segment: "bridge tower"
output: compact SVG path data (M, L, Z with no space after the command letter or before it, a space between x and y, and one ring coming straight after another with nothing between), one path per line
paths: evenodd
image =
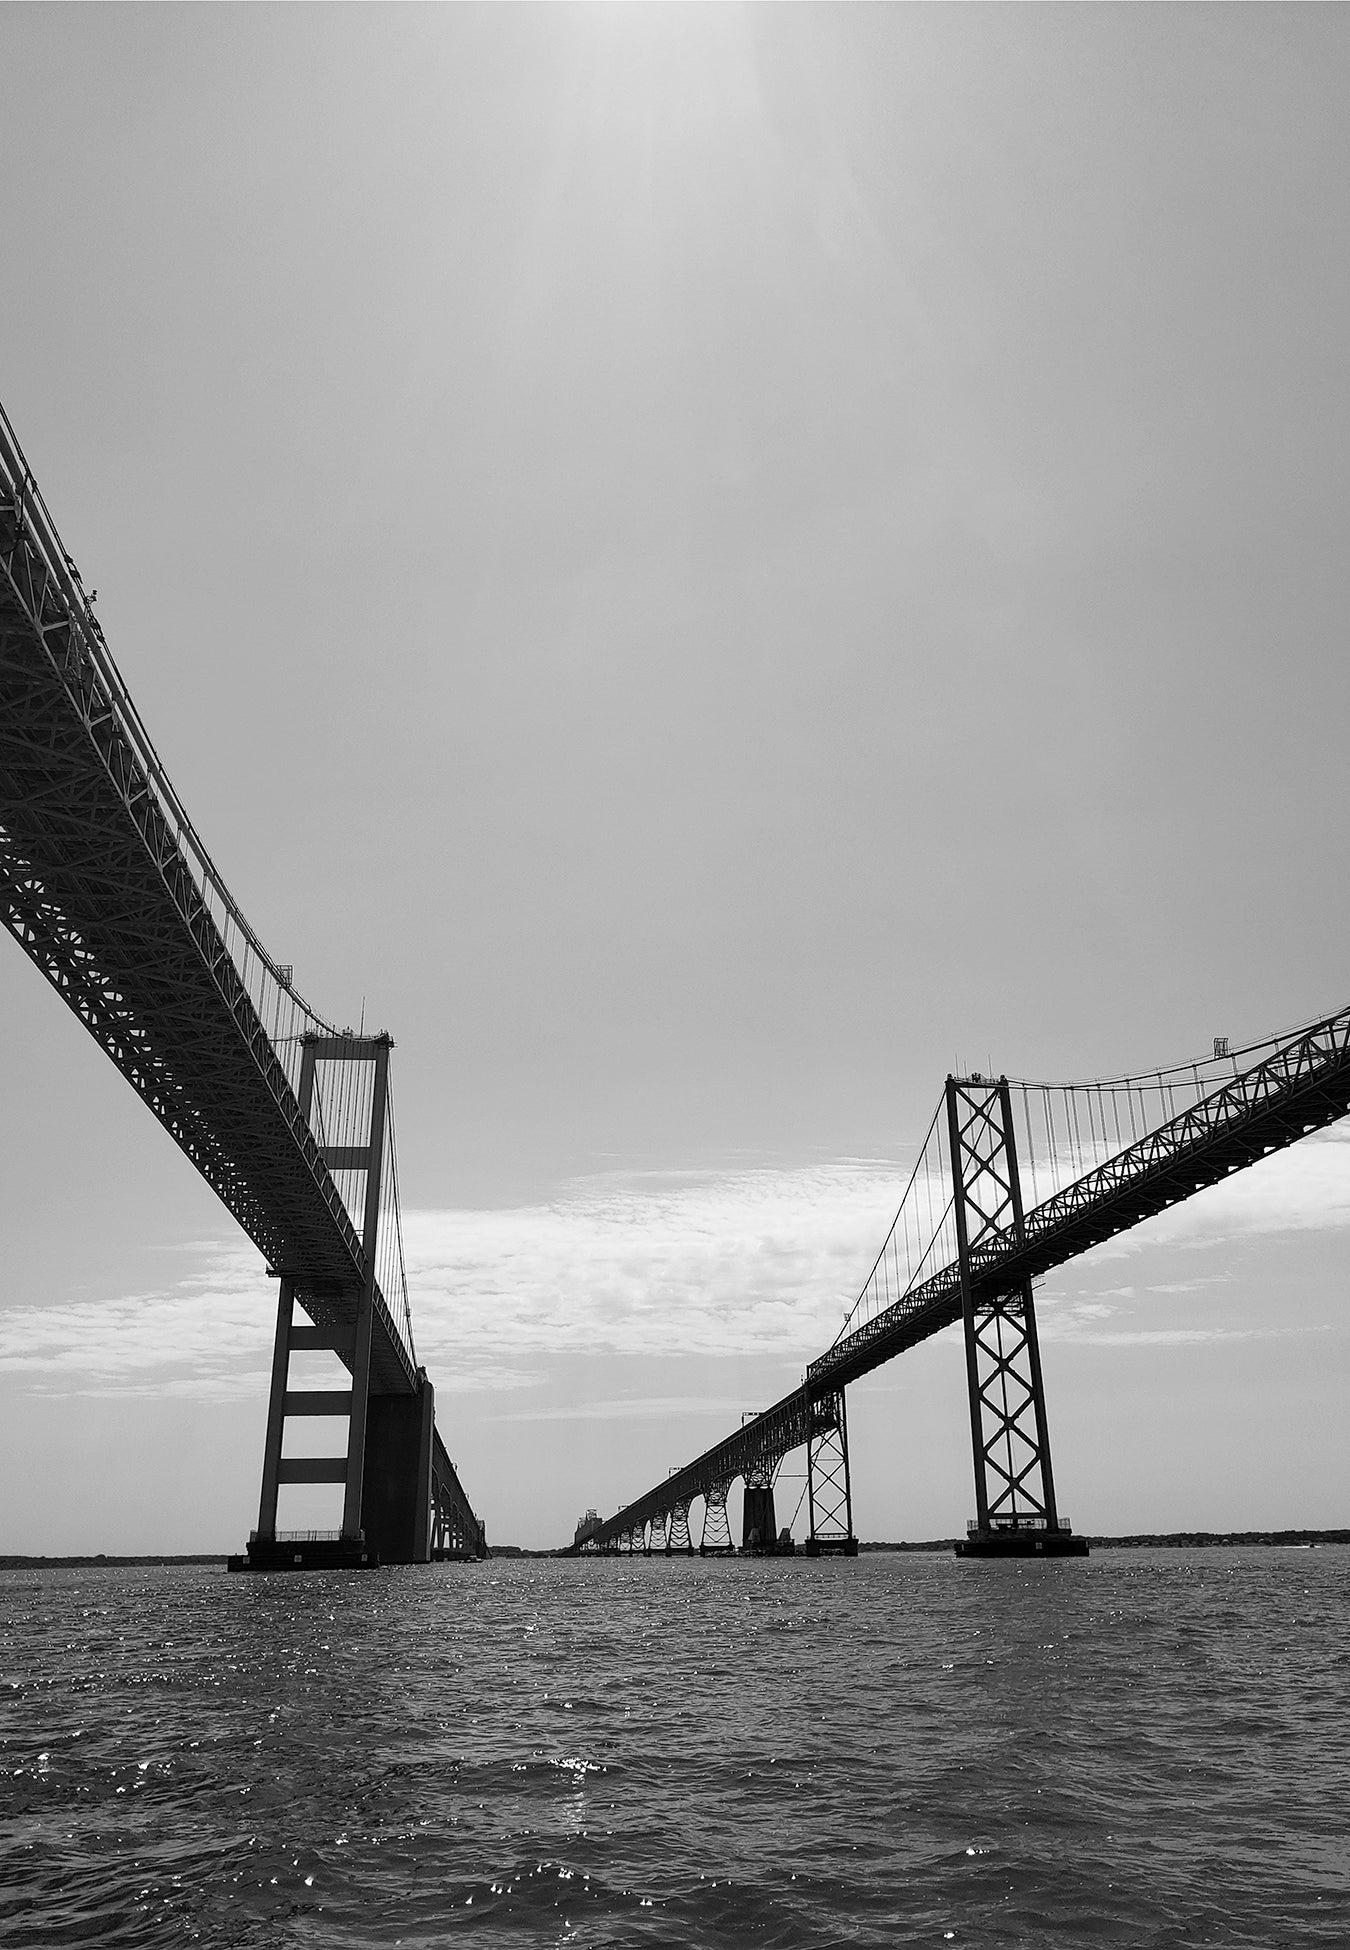
M1031 1279L1010 1286L980 1270L990 1248L1023 1238L1024 1220L1009 1089L1006 1080L947 1077L946 1100L966 1353L977 1515L957 1553L966 1556L1086 1555L1086 1541L1073 1537L1057 1510Z
M307 1034L303 1046L298 1103L307 1124L311 1121L317 1063L370 1067L353 1099L370 1107L364 1143L354 1146L325 1145L323 1158L330 1171L363 1174L362 1280L355 1292L355 1328L344 1332L337 1319L342 1292L295 1271L281 1271L258 1526L248 1542L249 1569L346 1567L428 1562L445 1526L440 1484L433 1482L434 1390L422 1369L415 1392L394 1394L372 1390L371 1343L376 1294L381 1192L388 1124L388 1071L392 1039L387 1035L330 1037ZM335 1484L343 1487L342 1520L338 1534L277 1532L279 1490L286 1484ZM307 1457L282 1454L285 1428L290 1418L346 1417L347 1443L344 1456ZM293 1351L328 1350L351 1369L350 1389L292 1389L289 1384ZM299 1323L294 1316L297 1302L311 1318ZM433 1532L433 1496L438 1504Z
M836 1554L856 1555L858 1547L852 1524L851 1492L844 1388L840 1388L807 1403L807 1481L810 1531L803 1547L806 1555Z

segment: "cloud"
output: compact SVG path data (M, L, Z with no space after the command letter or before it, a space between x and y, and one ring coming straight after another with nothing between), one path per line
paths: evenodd
M50 1393L145 1395L166 1393L219 1399L255 1395L265 1385L271 1338L263 1325L268 1284L261 1279L257 1252L247 1243L204 1242L195 1249L205 1262L200 1270L165 1288L96 1302L84 1300L0 1309L0 1371L26 1378L29 1386Z
M535 1410L513 1411L484 1417L491 1422L617 1421L682 1418L703 1416L734 1424L745 1408L740 1399L705 1396L692 1397L654 1396L641 1398L618 1398Z
M829 1342L872 1264L907 1173L895 1160L847 1158L812 1166L596 1177L566 1185L550 1202L496 1210L409 1211L403 1222L418 1355L434 1377L439 1395L529 1388L557 1356L749 1356L803 1364ZM274 1293L250 1244L202 1241L197 1273L170 1286L104 1303L77 1301L0 1309L0 1372L43 1392L255 1399L267 1384ZM1350 1132L1315 1135L1094 1252L1095 1262L1136 1256L1157 1246L1195 1246L1263 1233L1350 1225ZM1219 1274L1095 1289L1044 1306L1044 1332L1051 1337L1184 1340L1249 1330L1219 1327L1125 1330L1113 1323L1148 1294L1172 1298L1224 1280ZM670 1413L677 1403L615 1403L615 1414Z
M1331 1331L1327 1325L1312 1327L1235 1327L1217 1326L1201 1328L1117 1329L1085 1335L1058 1335L1062 1339L1090 1339L1094 1345L1106 1346L1203 1344L1222 1341L1266 1341L1310 1333Z
M842 1160L828 1166L590 1180L573 1185L550 1204L499 1211L412 1212L405 1215L405 1239L421 1359L443 1350L451 1362L508 1346L512 1353L775 1355L805 1362L833 1335L891 1219L900 1179L899 1166L870 1160Z

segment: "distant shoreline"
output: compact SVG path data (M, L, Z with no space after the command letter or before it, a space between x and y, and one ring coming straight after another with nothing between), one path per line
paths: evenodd
M1251 1546L1296 1546L1350 1545L1350 1529L1297 1529L1274 1531L1199 1531L1131 1534L1114 1537L1084 1533L1091 1550L1153 1548L1213 1548ZM922 1542L859 1542L859 1552L940 1552L952 1550L955 1539L942 1539Z
M1128 1535L1115 1537L1088 1535L1091 1550L1162 1548L1214 1548L1256 1546L1283 1547L1350 1546L1350 1529L1220 1532L1200 1531ZM214 1553L117 1555L99 1554L44 1556L0 1554L0 1571L70 1568L160 1568L174 1566L224 1566L229 1552ZM859 1553L950 1553L956 1540L949 1538L918 1541L859 1541ZM508 1545L495 1548L490 1555L513 1558L553 1558L566 1554L555 1550L531 1550Z

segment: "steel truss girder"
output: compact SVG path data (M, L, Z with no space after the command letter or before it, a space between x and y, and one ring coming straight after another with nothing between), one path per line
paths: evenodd
M971 1286L983 1301L1020 1292L1023 1285L1206 1187L1344 1116L1350 1108L1350 1015L1348 1008L1301 1031L1258 1064L1131 1145L1025 1215L1021 1240L1009 1232L987 1238L970 1262ZM808 1403L858 1378L962 1319L961 1273L959 1261L944 1268L835 1344L807 1368L804 1384L601 1526L610 1533L635 1511L668 1503L672 1490L697 1496L713 1475L741 1475L765 1446L780 1445L783 1454L804 1444Z
M688 1506L711 1490L767 1468L776 1469L784 1456L807 1442L809 1399L805 1391L798 1390L680 1471L674 1472L665 1482L599 1525L593 1535L602 1547L623 1535L634 1522L648 1522L655 1513L673 1512L670 1550L687 1548L677 1532L683 1505L686 1538Z
M0 505L0 919L279 1272L339 1296L362 1282L361 1244L257 1011L126 735L85 629L14 510ZM416 1366L380 1294L376 1304L374 1371L382 1390L409 1393L416 1385Z
M189 864L182 835L197 845L180 802L164 779L55 529L0 412L0 919L241 1224L349 1368L365 1268L362 1244L270 1038ZM381 1394L411 1394L420 1386L415 1361L375 1281L371 1320L370 1381ZM438 1520L483 1545L483 1534L437 1432L432 1431Z
M439 1432L433 1432L433 1445L431 1479L433 1554L486 1557L487 1550L483 1523L476 1517L460 1482L455 1466L445 1450Z
M765 1453L758 1455L743 1471L744 1488L755 1490L769 1490L773 1487L784 1457L782 1453Z
M971 1279L977 1290L1008 1293L1214 1183L1346 1115L1350 1107L1350 1012L1350 1008L1300 1031L1268 1057L1026 1213L1022 1235L989 1236L971 1256ZM837 1343L807 1368L807 1387L819 1388L856 1379L961 1318L960 1262L953 1262Z

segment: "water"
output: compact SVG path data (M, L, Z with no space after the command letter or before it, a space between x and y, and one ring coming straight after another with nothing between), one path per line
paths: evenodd
M1350 1939L1350 1551L1326 1548L1101 1553L1085 1563L962 1564L940 1556L866 1556L853 1561L508 1561L347 1576L249 1578L196 1569L0 1573L0 1941L4 1944L358 1946L454 1942L603 1945L1345 1945Z

